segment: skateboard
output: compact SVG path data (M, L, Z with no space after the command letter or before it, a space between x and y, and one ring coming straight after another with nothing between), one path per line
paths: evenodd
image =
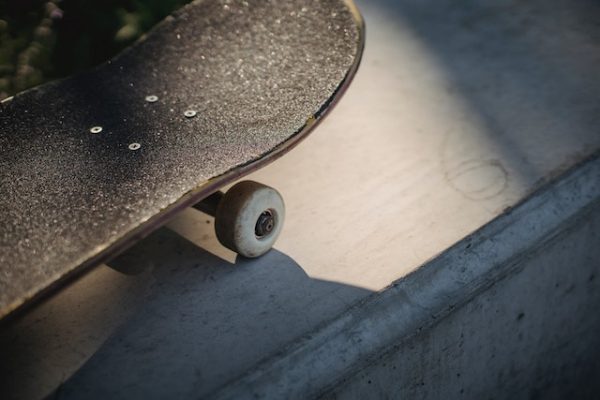
M90 71L23 92L0 103L0 319L12 314L86 270L112 258L168 221L178 211L192 206L215 216L215 231L220 243L245 257L257 257L269 250L276 240L284 220L284 202L276 190L252 181L240 182L223 194L218 190L280 157L307 135L329 111L348 86L358 68L364 44L364 24L351 0L308 0L262 1L204 0L191 3L169 17L121 55Z

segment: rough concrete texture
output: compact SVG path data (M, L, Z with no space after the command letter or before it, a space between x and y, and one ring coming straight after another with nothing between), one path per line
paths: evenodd
M600 391L600 251L600 208L597 200L595 207L567 222L555 238L505 264L506 276L486 287L474 298L441 320L430 327L417 330L414 336L401 338L371 364L355 375L347 378L322 398L332 399L401 398L414 399L598 399Z

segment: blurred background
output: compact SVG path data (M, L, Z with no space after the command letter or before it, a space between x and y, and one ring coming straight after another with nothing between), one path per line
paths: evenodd
M113 56L140 37L145 32L169 14L191 0L55 0L51 1L37 0L0 0L0 100L47 81L63 77L99 64Z

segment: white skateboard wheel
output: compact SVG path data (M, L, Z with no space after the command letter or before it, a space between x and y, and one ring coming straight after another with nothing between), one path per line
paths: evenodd
M235 185L225 193L218 206L215 217L215 229L217 237L224 246L245 257L253 258L261 256L271 249L281 231L284 222L285 212L284 202L280 194L272 188L253 181L242 181Z

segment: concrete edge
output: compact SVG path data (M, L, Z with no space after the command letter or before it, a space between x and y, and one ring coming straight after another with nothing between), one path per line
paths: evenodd
M426 329L504 277L518 271L522 261L534 253L537 248L557 237L563 230L600 204L600 158L597 154L589 160L534 194L525 201L458 243L411 274L379 293L372 295L320 329L291 346L280 354L257 365L253 370L224 386L209 397L214 399L299 398L315 397L351 376L402 341Z

